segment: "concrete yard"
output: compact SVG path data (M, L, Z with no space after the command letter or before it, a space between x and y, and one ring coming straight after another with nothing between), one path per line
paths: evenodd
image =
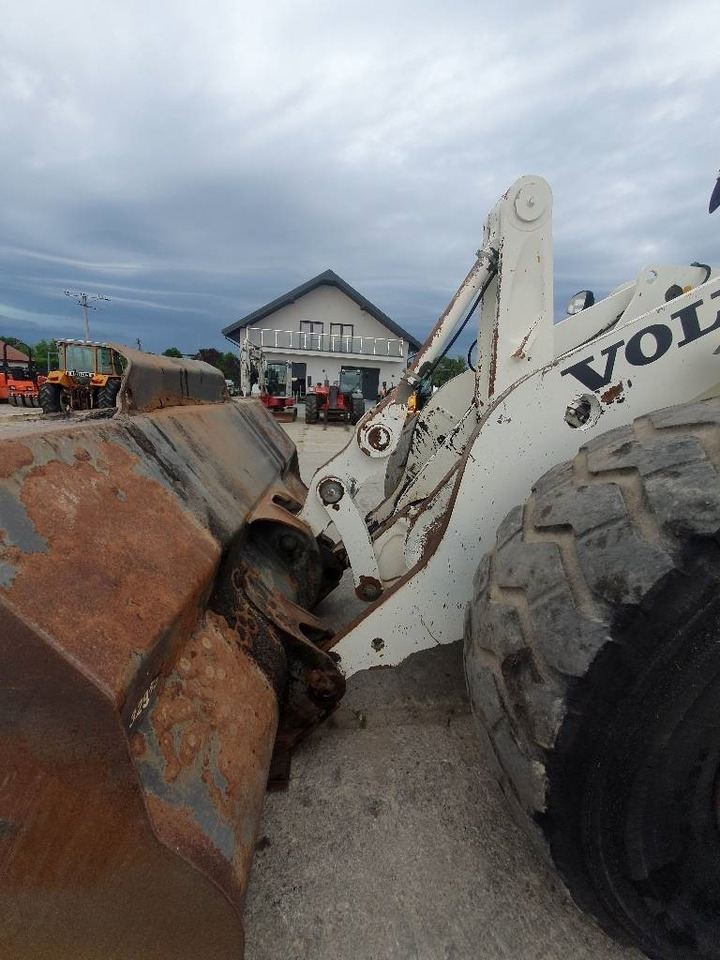
M419 653L400 666L355 675L339 711L296 750L289 789L267 797L246 909L247 960L569 960L629 960L641 954L615 945L574 906L552 875L536 860L524 836L509 817L500 791L480 755L463 681L461 643ZM301 419L285 426L298 447L302 475L307 483L314 469L346 443L352 432L339 424L306 426ZM340 602L318 611L333 622L338 607L354 601L347 584L343 584Z

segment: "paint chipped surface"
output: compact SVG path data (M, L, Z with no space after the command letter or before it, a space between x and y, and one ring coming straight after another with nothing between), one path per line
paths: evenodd
M1 591L19 609L28 611L36 625L55 637L68 653L86 663L99 681L122 694L123 679L134 654L147 652L170 627L168 613L181 610L177 629L186 629L197 614L197 608L219 558L220 550L209 534L201 529L164 487L136 471L139 459L120 445L104 441L97 444L92 454L67 462L60 458L27 470L19 497L0 489L0 524L5 530L0 561L13 566L16 575ZM117 497L121 487L124 500Z
M240 905L244 897L278 721L278 708L274 691L238 635L222 618L210 612L181 652L173 670L159 682L151 707L140 717L134 735L136 764L156 831L182 851L190 848L191 858L217 877L230 897Z
M207 610L224 553L243 538L248 518L267 490L283 490L288 501L303 496L294 447L261 405L225 403L168 409L130 419L69 419L0 438L0 673L4 680L0 694L0 764L8 774L0 779L0 937L9 960L28 957L28 942L43 960L93 955L147 960L159 945L176 960L237 960L242 954L241 907L279 715L276 694L254 655L253 637L228 626L223 617Z
M603 393L600 396L601 402L607 405L612 404L620 398L624 391L624 386L622 381L609 388Z

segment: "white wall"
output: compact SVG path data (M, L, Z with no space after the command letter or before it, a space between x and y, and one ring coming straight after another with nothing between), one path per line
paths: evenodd
M400 339L391 331L334 286L322 285L291 304L284 307L260 321L251 325L255 328L270 330L288 330L294 332L300 332L300 321L305 320L324 323L324 333L330 335L330 323L354 324L354 336L362 336L392 339ZM403 341L405 345L405 356L407 356L407 343Z
M323 382L325 377L332 383L338 380L341 367L375 368L379 370L379 384L385 381L388 386L397 384L405 368L405 363L400 361L392 362L385 361L381 362L372 357L340 356L334 354L323 356L309 355L305 353L272 351L267 353L268 360L272 362L285 361L306 363L307 373L312 379L313 386Z

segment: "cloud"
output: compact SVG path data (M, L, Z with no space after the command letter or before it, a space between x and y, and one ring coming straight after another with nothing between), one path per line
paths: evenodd
M58 334L58 321L77 327L79 310L61 298L63 288L106 294L112 301L92 318L93 335L142 340L146 348L222 346L221 327L330 266L417 337L424 338L472 261L486 213L517 176L532 172L548 177L555 194L556 305L580 287L591 286L600 294L636 274L646 261L718 260L718 227L705 213L720 155L713 119L720 69L715 44L720 12L702 2L656 4L651 12L622 3L561 2L550 7L514 0L495 9L466 0L438 3L273 0L261 6L218 0L205 5L159 0L156 4L29 0L7 21L0 49L4 233L0 264L9 334L20 336L30 323L44 335Z

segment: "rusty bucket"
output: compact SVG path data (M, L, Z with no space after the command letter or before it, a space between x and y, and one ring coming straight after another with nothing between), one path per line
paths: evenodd
M209 372L184 363L204 384L195 397L186 376L173 397L174 365L163 367L160 391L153 391L153 375L134 351L125 351L130 362L123 384L124 406L113 416L72 415L5 428L0 440L0 955L5 960L231 960L243 952L241 912L270 767L283 777L291 744L332 709L343 692L343 680L326 649L330 633L307 610L338 576L331 559L296 516L304 495L293 445L261 405L228 400Z

